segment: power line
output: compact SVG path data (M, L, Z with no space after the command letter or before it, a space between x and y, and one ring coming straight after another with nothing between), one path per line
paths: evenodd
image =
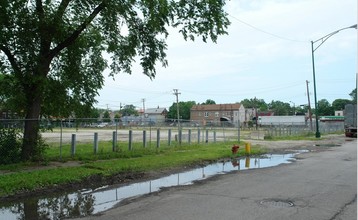
M243 24L250 27L255 30L271 36L284 40L288 41L304 43L309 43L309 41L305 41L293 39L288 38L280 36L276 34L271 33L269 32L256 27L248 23L229 14L229 16L233 18Z

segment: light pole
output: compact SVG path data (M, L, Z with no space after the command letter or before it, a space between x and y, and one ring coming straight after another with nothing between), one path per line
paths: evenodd
M293 105L293 115L297 115L295 113L295 103L291 101L288 102L291 102Z
M314 57L314 53L327 39L341 31L346 29L353 28L357 29L357 24L337 30L315 41L311 41L312 62L313 72L314 93L315 106L316 124L316 135L315 133L316 138L320 138L319 125L318 121L319 117L318 112L317 98L316 89L315 68ZM316 43L319 42L318 46L314 48L314 44Z

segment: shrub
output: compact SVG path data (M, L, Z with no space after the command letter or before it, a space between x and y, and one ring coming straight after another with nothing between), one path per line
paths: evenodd
M21 144L18 131L16 129L12 128L3 128L5 129L0 129L0 156L1 154L0 160L0 164L4 165L5 164L9 164L16 163L20 161L21 153Z
M34 162L46 162L45 159L45 152L49 147L49 145L45 143L45 142L42 137L39 133L37 143L35 149L34 148L34 153L31 159Z

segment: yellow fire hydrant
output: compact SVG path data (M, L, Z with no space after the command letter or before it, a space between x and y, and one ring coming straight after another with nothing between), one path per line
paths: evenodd
M251 152L251 143L247 143L249 142L245 143L245 150L246 154L250 154Z

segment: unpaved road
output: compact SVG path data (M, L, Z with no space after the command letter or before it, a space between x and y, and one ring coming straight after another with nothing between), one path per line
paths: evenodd
M326 220L343 220L357 219L357 139L351 139L347 140L343 137L333 137L328 140L319 142L309 141L287 142L261 142L260 145L266 145L277 151L283 151L289 148L310 148L311 152L298 155L298 161L293 163L276 167L252 170L239 171L226 175L217 176L206 181L200 182L191 186L176 187L142 197L129 200L117 207L95 216L86 217L82 219L132 219L206 219L243 219L247 220L256 219L272 220L282 219L299 220L303 219Z

